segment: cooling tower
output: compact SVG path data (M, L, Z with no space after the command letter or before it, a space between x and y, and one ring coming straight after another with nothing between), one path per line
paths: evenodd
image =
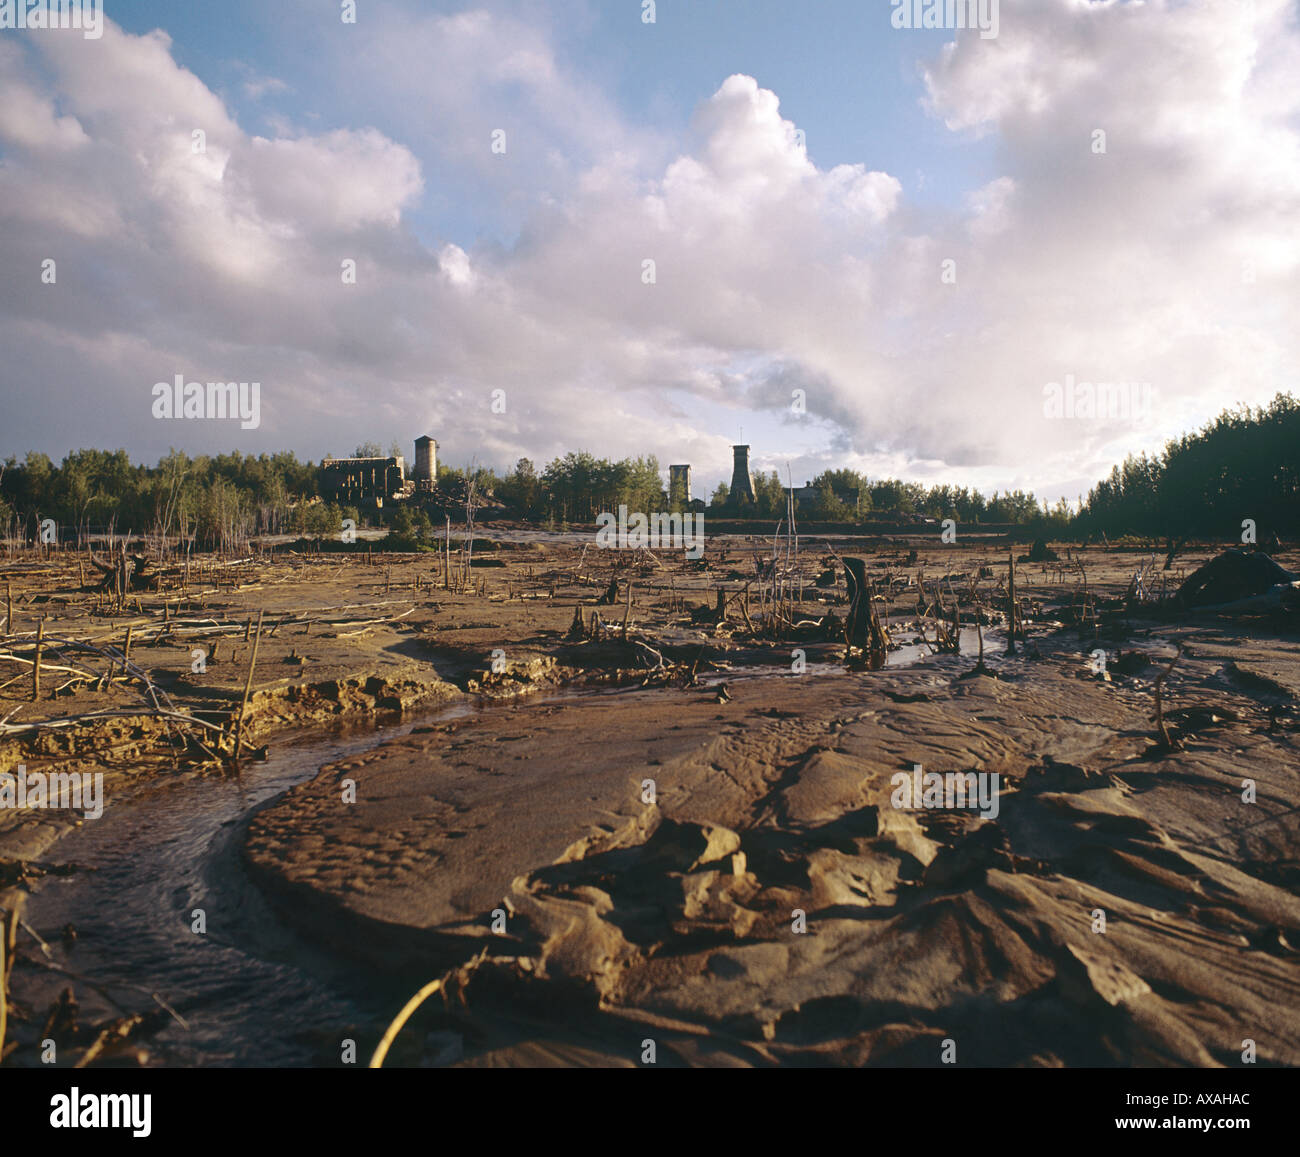
M743 505L757 503L749 463L749 455L750 447L747 445L733 446L734 460L733 475L728 497L729 505Z

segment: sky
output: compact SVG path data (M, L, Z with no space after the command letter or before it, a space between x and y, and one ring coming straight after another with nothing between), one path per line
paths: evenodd
M357 0L353 23L338 0L237 0L219 5L106 0L104 30L0 29L0 456L120 447L150 463L168 451L324 454L432 435L449 465L543 463L570 450L692 463L697 496L730 477L732 444L752 444L753 465L801 484L826 468L1075 499L1129 452L1150 451L1235 404L1260 404L1297 385L1300 199L1300 16L1292 0L1000 0L995 37L970 28L898 29L891 0L658 0L650 24L642 0L469 3ZM260 383L258 422L155 417L154 385L183 380ZM1096 417L1082 405L1051 408L1052 384L1109 383L1130 406Z

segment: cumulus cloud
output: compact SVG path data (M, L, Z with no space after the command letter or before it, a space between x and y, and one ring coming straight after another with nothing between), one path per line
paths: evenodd
M34 154L62 151L78 147L87 142L88 137L75 117L57 114L53 101L35 91L20 75L21 55L15 45L0 42L0 138L9 141Z
M444 238L428 246L409 227L412 210L442 191L412 143L365 125L260 137L245 132L219 97L175 61L166 35L130 36L110 24L101 42L50 33L22 59L7 45L0 119L0 252L7 270L31 271L0 284L0 338L15 354L3 370L11 428L39 445L112 440L147 453L191 435L148 420L149 386L176 374L263 382L263 430L202 432L219 444L341 450L358 437L432 431L455 456L499 462L584 446L615 454L646 452L725 475L735 426L757 411L782 428L798 476L834 464L1072 496L1127 449L1144 448L1237 400L1259 400L1292 383L1300 179L1296 76L1300 45L1291 4L1004 0L998 39L962 34L923 70L924 102L951 133L995 138L998 173L951 211L909 205L900 180L863 162L819 169L774 94L746 75L727 77L701 99L688 136L674 144L622 122L588 86L566 75L542 30L486 12L415 18L402 37L377 31L356 56L355 74L386 98L437 110L437 161L490 173L489 134L514 108L529 126L500 188L519 218L511 244ZM1042 387L1069 374L1079 380L1151 382L1156 402L1146 423L1053 421L1043 416ZM84 422L76 400L92 389L108 417ZM805 389L810 414L800 425L787 415L792 389ZM40 261L59 259L58 287L38 285ZM404 68L434 44L446 67ZM491 390L507 390L506 414L490 412ZM339 277L343 260L356 262L356 285ZM755 446L760 464L775 463L774 447Z

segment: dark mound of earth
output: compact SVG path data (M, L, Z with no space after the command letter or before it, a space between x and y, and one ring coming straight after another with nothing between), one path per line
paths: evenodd
M1224 552L1195 571L1181 586L1176 597L1184 606L1193 607L1214 606L1264 594L1279 585L1297 581L1298 576L1282 568L1268 554L1232 549Z

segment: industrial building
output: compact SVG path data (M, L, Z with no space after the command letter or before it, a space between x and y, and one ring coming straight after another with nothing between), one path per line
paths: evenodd
M321 463L319 485L322 496L328 501L364 508L381 508L386 500L401 496L406 487L405 461L402 456L377 458L327 458Z
M415 440L415 467L413 475L414 489L417 494L430 493L435 488L437 477L437 455L438 443L426 434Z
M754 506L757 500L750 468L749 457L750 445L738 445L733 447L733 474L727 500L728 506L737 507Z
M391 502L414 502L421 505L447 500L450 496L440 494L438 483L438 442L427 434L416 438L412 472L408 475L404 456L325 458L319 467L319 488L325 501L375 512ZM750 466L748 445L733 446L733 472L727 505L741 511L757 502ZM692 496L691 464L670 464L667 497L673 508L704 512L708 503ZM815 491L805 489L794 492L798 502L815 496ZM847 500L856 502L856 494Z
M426 435L415 440L414 470L409 479L406 474L406 462L404 456L377 457L325 458L320 465L319 490L326 501L372 510L382 509L385 502L407 500L420 495L430 495L436 490L438 442Z

